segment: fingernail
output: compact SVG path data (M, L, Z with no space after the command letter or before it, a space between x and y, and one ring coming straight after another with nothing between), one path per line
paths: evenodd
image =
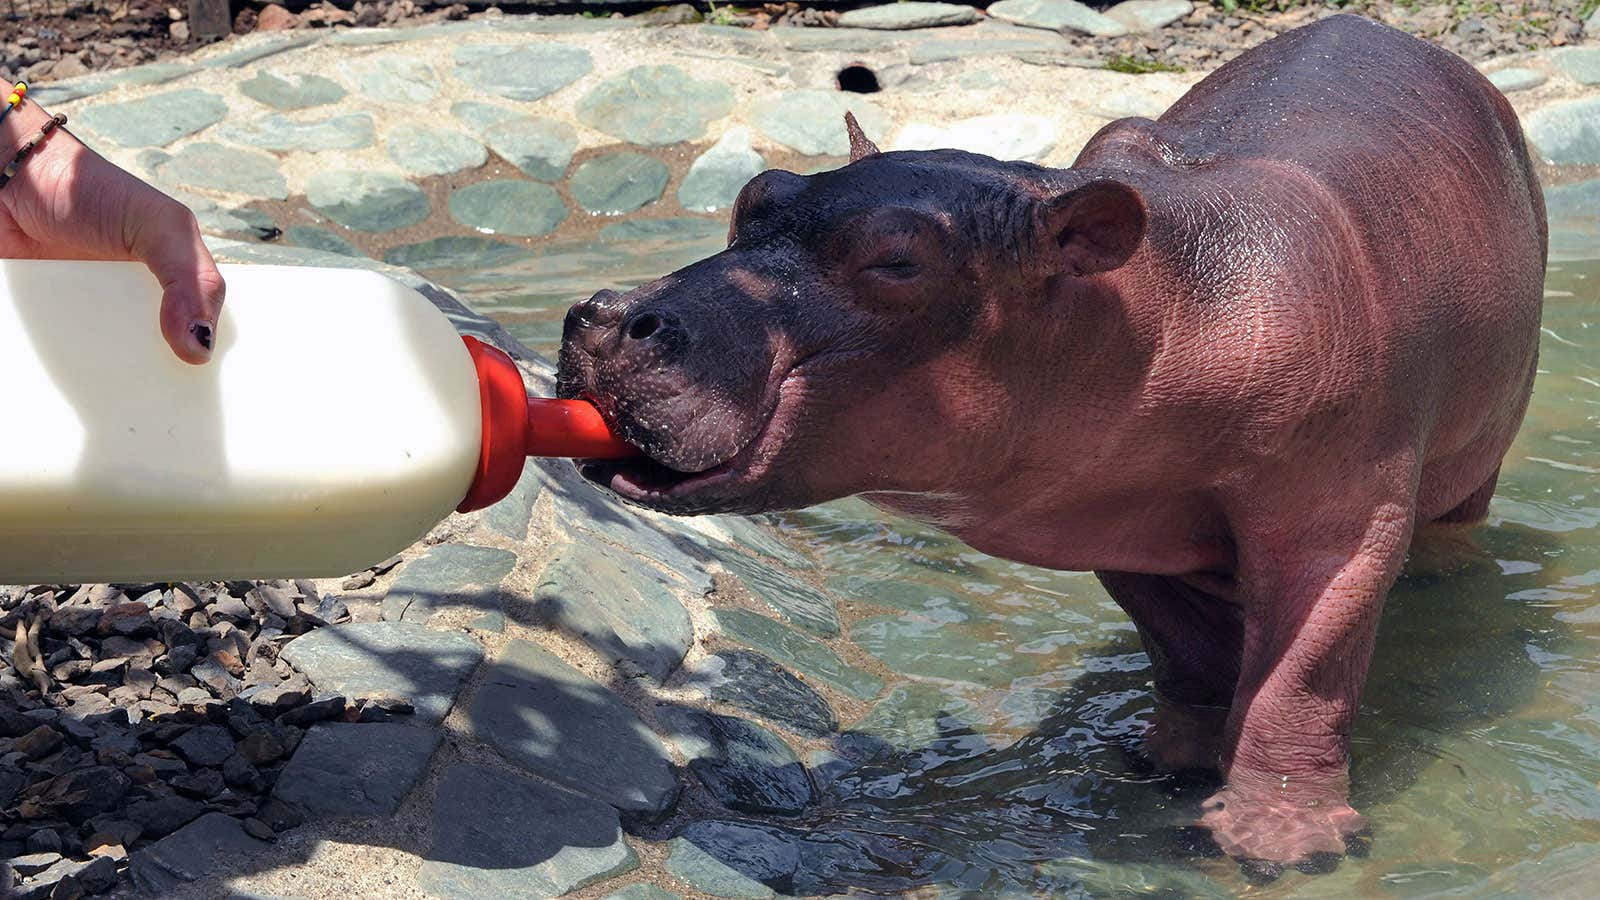
M209 323L203 322L193 322L190 327L190 332L198 343L205 349L209 351L213 348L213 328Z

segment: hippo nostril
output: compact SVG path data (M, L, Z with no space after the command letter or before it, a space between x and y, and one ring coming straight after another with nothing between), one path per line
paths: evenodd
M654 314L646 313L633 318L626 328L625 332L628 338L638 341L646 340L656 333L661 327L663 323L660 317Z

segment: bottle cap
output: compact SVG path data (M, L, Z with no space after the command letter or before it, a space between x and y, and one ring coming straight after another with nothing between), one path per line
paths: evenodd
M477 370L482 408L482 438L479 463L470 490L456 511L468 512L490 506L510 493L522 473L525 457L532 456L620 459L639 456L640 450L615 436L594 405L584 401L528 397L519 371L512 359L502 351L472 337L462 337Z

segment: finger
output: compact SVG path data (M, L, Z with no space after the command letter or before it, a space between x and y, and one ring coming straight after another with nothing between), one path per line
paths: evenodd
M140 224L131 246L134 256L145 263L158 280L163 290L160 323L163 335L178 357L191 364L202 364L208 361L216 344L218 319L224 301L225 285L209 251L205 246L192 213L175 201L150 188L151 199L141 198L130 212Z

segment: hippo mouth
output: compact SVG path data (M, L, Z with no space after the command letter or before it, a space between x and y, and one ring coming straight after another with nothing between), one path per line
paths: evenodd
M725 461L704 470L687 472L675 469L650 456L627 460L580 460L580 472L585 479L610 490L628 502L665 512L682 515L732 511L750 505L771 471L773 461L785 441L798 414L805 392L806 366L822 354L812 354L790 368L769 392L770 400L762 405L768 410L761 425L743 447Z

